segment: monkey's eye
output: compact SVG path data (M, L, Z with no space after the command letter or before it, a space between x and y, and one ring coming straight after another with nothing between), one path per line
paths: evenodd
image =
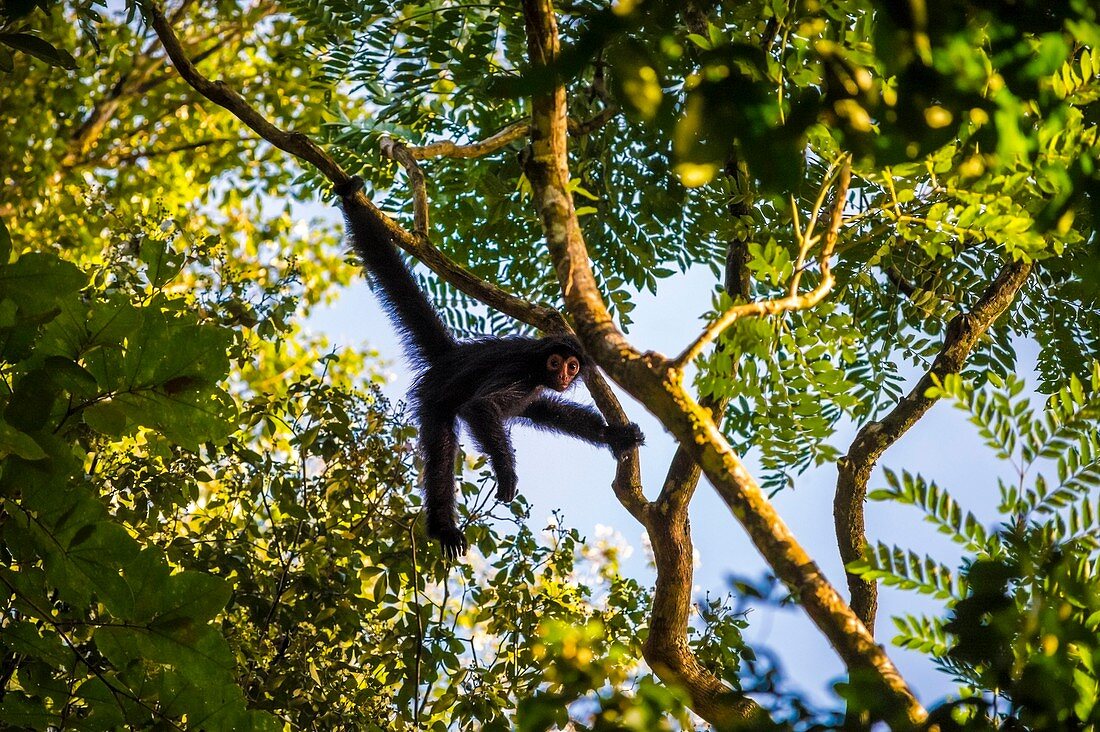
M560 370L563 364L563 360L561 356L557 354L553 354L548 360L547 364L547 368L552 371L556 371Z
M576 358L568 358L566 365L567 369L567 373L571 376L573 376L577 374L580 368L579 363Z

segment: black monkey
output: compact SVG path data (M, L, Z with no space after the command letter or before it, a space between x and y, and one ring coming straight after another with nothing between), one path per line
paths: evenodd
M595 409L557 398L553 393L566 391L589 367L578 341L573 336L523 337L486 337L458 342L445 326L404 265L384 224L366 207L356 203L354 194L363 187L362 179L355 177L337 188L353 246L363 260L379 298L399 331L408 356L418 373L410 399L420 429L419 446L424 462L423 476L429 536L439 541L444 556L453 559L467 551L467 541L456 523L454 465L457 450L456 419L462 418L479 448L488 456L498 482L497 499L506 502L515 498L517 482L514 453L505 422L519 420L541 429L567 434L596 445L607 445L618 458L645 440L637 424L609 425Z

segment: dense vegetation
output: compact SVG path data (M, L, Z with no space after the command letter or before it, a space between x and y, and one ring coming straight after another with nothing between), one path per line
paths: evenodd
M1100 364L1100 13L1091 0L594 3L337 2L122 4L41 1L0 3L0 598L0 725L31 729L621 729L832 727L884 720L895 728L1087 729L1100 723ZM504 520L489 521L493 488L476 454L460 465L470 561L446 567L420 525L412 426L377 390L377 354L334 349L302 329L303 318L356 276L331 225L310 219L309 205L356 172L368 179L370 200L395 216L395 240L431 270L424 284L460 333L574 329L602 370L660 419L681 445L656 495L644 495L637 456L624 460L609 488L650 535L655 583L622 576L615 551L563 526L528 526L522 498ZM772 592L745 585L727 602L694 599L688 505L704 473L789 592L850 670L828 709L795 698L743 640L744 606L771 602ZM948 488L921 477L922 465L874 465L940 399L962 408L1002 465L998 524L982 524ZM847 589L838 592L779 518L766 495L789 488L809 466L836 466L836 547L847 564ZM715 272L714 310L703 329L685 312L683 353L659 355L627 339L634 297L695 265ZM893 617L895 643L926 653L959 683L956 697L918 701L874 637L879 581L941 600L942 614ZM910 505L960 546L961 564L949 568L864 521L866 499ZM587 385L608 419L623 418L615 396L600 377ZM1038 345L1036 374L1024 374L1015 347L1025 339ZM765 468L754 478L740 459L749 453ZM850 446L836 439L851 424L860 429Z

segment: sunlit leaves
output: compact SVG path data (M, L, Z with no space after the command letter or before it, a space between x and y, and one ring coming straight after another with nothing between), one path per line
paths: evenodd
M162 296L132 303L123 292L87 287L89 277L73 265L47 253L23 253L15 262L0 264L0 301L12 303L3 327L7 342L3 368L10 389L0 394L0 453L4 461L0 484L5 520L0 524L5 551L12 561L1 578L10 600L25 618L20 635L2 642L29 655L17 689L8 689L0 706L0 718L10 724L61 726L64 718L82 719L89 725L142 727L154 720L189 719L208 729L272 728L272 717L246 711L243 694L235 682L235 660L223 636L210 623L230 597L224 581L200 572L173 572L160 550L143 546L108 510L84 475L80 455L91 443L79 420L84 409L92 410L86 424L116 438L139 425L153 427L171 442L197 449L200 443L226 436L232 428L233 401L216 384L227 375L230 333L219 326L199 321L185 304ZM27 673L68 679L69 695L41 694ZM157 264L148 282L159 288L177 273ZM94 653L104 670L89 676L88 657ZM45 675L33 671L35 662L48 665ZM166 260L163 246L155 261Z
M683 724L689 724L684 697L675 691L659 684L649 674L640 678L629 694L618 690L631 673L634 660L628 649L607 637L602 624L595 622L578 627L558 622L546 622L539 625L539 639L535 647L536 657L547 665L547 688L520 702L516 718L517 728L523 732L538 732L565 727L570 723L569 706L580 699L590 703L596 708L584 716L590 718L589 727L597 730L610 729L642 731L675 729L670 718L676 718ZM609 684L613 691L609 694L591 693Z

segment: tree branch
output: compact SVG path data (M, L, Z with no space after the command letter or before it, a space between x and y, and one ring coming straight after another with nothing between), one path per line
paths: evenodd
M285 131L275 126L255 110L231 87L222 81L212 81L201 74L185 52L162 11L154 4L145 5L144 13L157 34L174 66L187 83L206 98L230 111L251 129L276 147L313 165L329 180L335 184L346 183L350 177L339 165L304 134Z
M568 186L565 90L560 84L532 99L532 153L526 166L547 241L562 288L567 308L574 317L580 339L602 368L660 419L703 470L776 573L797 594L808 614L850 668L871 670L891 711L888 721L899 726L915 726L927 716L888 657L791 534L714 423L713 417L683 390L679 375L661 354L638 352L616 328L596 285ZM560 52L557 28L550 0L523 0L529 57L534 67L552 66Z
M481 141L465 144L459 144L449 140L418 146L406 146L410 156L416 160L421 160L440 157L469 159L482 157L491 154L516 141L528 137L531 127L530 122L523 121L511 124L500 131ZM620 111L616 105L607 105L589 119L581 122L569 120L569 132L575 136L583 136L604 125Z
M417 147L412 145L407 147L410 155L417 160L421 160L438 157L461 158L476 158L491 154L513 142L525 138L530 130L530 124L526 122L516 122L482 141L466 144L458 144L448 140Z
M351 177L338 163L304 134L282 130L267 120L254 109L234 90L222 81L212 81L201 74L187 56L160 8L154 5L147 5L144 12L181 77L204 97L229 111L270 144L314 166L334 185L346 184ZM531 303L479 278L444 255L424 238L406 231L382 212L360 191L357 195L360 202L382 221L391 234L395 243L421 261L444 280L466 294L516 319L545 331L559 332L566 322L554 308Z
M657 570L650 617L650 628L643 649L644 658L664 682L689 690L693 709L721 729L743 727L768 727L769 716L748 696L733 693L719 678L701 664L688 644L687 633L693 609L692 589L694 576L693 546L687 509L703 472L689 451L681 445L676 450L653 508L647 528ZM748 303L752 298L750 273L747 267L749 234L727 244L724 289L736 303ZM750 178L746 167L732 155L723 169L739 193L726 208L731 220L752 215ZM705 13L691 1L680 10L691 31L705 35L708 22ZM700 404L720 421L730 401L725 398L707 398Z
M834 522L839 551L845 564L860 559L866 544L864 506L869 478L880 456L920 419L937 400L924 396L935 381L950 373L958 373L978 341L1009 306L1026 281L1033 265L1029 262L1013 262L1004 267L969 313L961 313L949 322L943 344L932 365L915 386L881 421L867 423L857 434L846 456L838 462L838 477L834 498ZM873 631L877 610L877 585L848 572L847 577L852 607L867 628Z
M414 208L414 234L428 238L430 233L429 222L429 208L425 177L416 159L411 153L408 147L390 137L384 137L381 142L380 147L383 155L399 163L405 171L412 189Z

